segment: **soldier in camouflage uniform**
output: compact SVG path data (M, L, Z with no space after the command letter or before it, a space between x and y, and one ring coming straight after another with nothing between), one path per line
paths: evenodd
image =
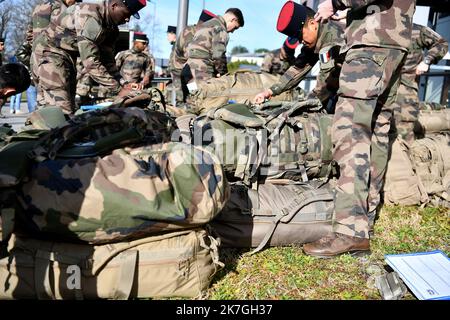
M366 252L370 250L369 233L378 206L388 158L389 146L388 134L393 111L393 104L398 86L401 71L411 40L412 17L415 10L415 0L327 0L320 4L316 16L317 21L329 18L338 10L350 8L347 17L346 46L340 50L347 53L341 70L339 94L332 130L332 138L334 146L333 157L340 165L340 175L335 191L334 232L314 242L304 245L305 254L321 257L331 257L348 252Z
M279 49L274 50L269 52L265 54L263 62L261 67L261 71L276 75L283 75L292 64L294 63L295 59L294 55L296 44L293 51L291 47L286 50L286 42L288 42L288 38L283 44L283 46ZM298 40L297 43L298 46Z
M196 82L211 79L227 73L227 68L226 49L229 39L228 33L232 33L239 28L244 26L244 19L241 10L234 8L229 8L223 16L217 16L203 24L196 32L192 41L187 48L188 54L188 58L182 72L182 81L186 84L189 91L196 90Z
M174 49L172 53L170 63L170 67L172 82L172 89L176 91L176 102L177 104L185 102L185 98L183 95L181 83L181 73L185 63L186 63L188 58L187 53L187 47L192 41L196 32L203 23L210 20L216 16L216 15L212 13L207 10L203 10L200 16L196 25L191 25L184 28L174 44Z
M121 76L120 82L122 86L127 86L132 85L136 86L136 89L142 89L148 86L153 78L154 74L154 62L150 56L146 53L144 51L148 44L148 39L145 34L136 32L134 35L134 44L132 49L120 52L116 55L116 64Z
M92 79L109 90L110 96L115 96L120 93L121 87L118 81L119 75L115 62L113 48L115 41L118 37L118 25L128 22L131 15L138 16L137 12L146 5L146 0L106 0L101 2L89 3L80 3L65 10L56 21L52 21L44 33L47 45L43 52L43 57L39 65L39 86L43 93L46 104L60 107L65 113L72 114L75 108L76 70L76 60L79 55L86 71Z
M294 88L302 81L318 61L320 61L320 71L317 77L317 83L315 88L308 94L307 98L319 98L325 106L329 99L335 96L339 86L339 76L341 68L345 55L339 55L340 48L344 46L344 30L339 22L331 21L320 24L314 20L315 11L295 3L297 10L302 10L306 13L296 23L301 20L303 25L299 40L304 44L299 55L295 60L293 65L284 73L278 82L268 89L255 96L253 102L257 104L261 103L265 100ZM280 21L278 31L286 34L290 36L299 36L297 30L293 34L291 29Z
M400 83L397 95L397 99L394 108L395 125L397 132L403 139L409 143L413 142L415 137L413 129L415 121L417 120L419 111L418 84L418 76L428 71L430 65L438 62L448 52L448 44L446 40L430 28L424 26L413 24L412 33L412 42L402 71ZM426 48L428 50L426 56L423 55Z
M43 107L45 103L42 92L38 84L39 82L39 64L42 59L43 51L46 47L46 37L44 36L44 32L49 25L51 21L56 21L61 13L67 9L67 7L72 6L76 2L80 2L81 0L47 0L36 6L33 11L31 25L28 32L31 30L32 35L31 39L27 39L27 43L31 46L30 67L32 76L37 92L37 103L38 107Z

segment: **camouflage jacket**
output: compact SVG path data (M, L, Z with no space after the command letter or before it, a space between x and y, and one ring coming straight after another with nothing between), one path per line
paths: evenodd
M32 48L33 52L37 51L38 54L42 54L43 49L47 46L46 38L44 32L48 27L52 21L56 21L61 13L61 12L66 10L67 6L64 1L60 0L46 0L46 1L36 6L33 11L32 16Z
M309 49L304 46L295 61L293 66L288 69L281 78L279 82L275 84L270 88L274 95L276 95L296 87L320 59L320 71L317 77L317 84L312 94L316 97L323 101L328 98L331 94L337 91L340 71L344 56L339 55L339 50L344 44L344 28L337 22L330 21L319 26L318 37L316 45L314 49Z
M444 38L430 28L416 24L413 24L411 45L404 66L403 65L401 80L404 85L411 87L417 90L418 86L416 80L416 67L425 59L424 50L428 49L426 56L432 63L436 63L441 60L448 50L448 43Z
M172 73L174 69L174 65L175 49L175 43L173 43L170 55L169 60L167 71L168 73Z
M71 57L75 67L76 56L79 56L83 64L85 70L94 81L102 85L110 90L112 95L117 94L120 90L120 83L115 79L119 77L119 73L115 61L114 50L114 46L119 34L118 27L109 16L107 0L99 2L88 2L78 3L68 8L62 12L56 21L52 21L44 33L48 44L47 50L62 55Z
M406 52L410 46L411 36L412 20L415 9L415 0L332 0L333 6L336 10L350 9L347 15L346 45L341 51L346 52L349 48L362 45L400 49Z
M120 83L123 85L127 83L139 83L146 79L152 80L154 73L154 62L151 56L145 52L139 52L132 48L132 49L124 51L119 52L116 57L116 65L120 72L121 78Z
M287 61L283 61L283 60L280 55L281 53L281 49L277 49L269 52L264 56L264 59L261 67L261 71L277 75L277 74L282 75L289 67L289 62Z
M196 25L192 25L185 28L177 39L174 47L173 58L172 56L173 61L172 65L173 69L172 72L176 72L181 73L181 71L188 58L187 52L187 48L188 44L192 42L196 31Z
M30 61L32 50L31 42L29 41L24 41L20 47L18 49L16 53L16 56L18 60L29 68L30 68Z
M216 17L202 24L196 32L191 43L187 46L188 56L188 64L190 59L202 60L211 74L217 74L215 73L223 74L227 73L226 49L229 39L229 37L226 26L226 22L222 16L216 16Z

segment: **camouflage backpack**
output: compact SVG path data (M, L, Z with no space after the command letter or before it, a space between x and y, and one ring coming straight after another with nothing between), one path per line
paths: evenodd
M213 78L198 84L198 90L192 95L191 99L193 110L196 114L202 114L212 109L228 104L231 99L236 103L250 103L257 94L270 87L279 80L279 76L266 73L259 73L246 70L239 70L232 74L223 75L219 78ZM295 92L291 90L281 94L272 98L273 101L293 101L295 96Z
M219 157L230 180L242 181L247 185L270 178L283 178L306 181L310 178L327 177L334 172L335 167L332 157L332 149L330 132L332 120L332 115L316 112L322 108L319 100L314 99L301 102L270 102L257 109L253 109L249 106L244 104L231 104L210 110L207 114L197 117L188 115L176 120L179 128L180 139L186 142L204 146Z
M450 132L445 133L430 135L422 139L419 139L414 142L411 147L411 156L414 167L425 189L429 196L431 203L435 205L442 205L450 208Z
M405 141L398 136L394 141L391 148L391 155L387 165L384 187L384 202L388 204L403 205L420 205L429 201L427 193L421 180L416 173L412 162L410 146Z
M220 210L228 196L227 184L222 172L222 168L215 157L204 150L180 143L160 144L170 140L174 125L169 117L159 112L134 108L115 109L107 108L86 113L73 118L64 126L43 132L43 136L34 140L23 149L24 141L12 142L0 151L0 163L9 158L20 159L23 163L13 170L14 162L0 168L1 194L3 198L2 209L3 241L14 229L24 230L28 235L53 237L68 240L80 240L93 243L99 243L137 238L169 230L192 227L206 223Z
M421 138L431 134L442 132L446 132L450 131L450 109L442 109L438 110L420 110L417 120L414 125L414 131L417 137Z

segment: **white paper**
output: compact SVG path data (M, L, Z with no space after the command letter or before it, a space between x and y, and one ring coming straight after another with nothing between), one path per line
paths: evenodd
M388 264L398 273L401 278L418 299L423 300L450 299L450 259L441 251L434 251L432 252L425 252L410 254L386 255L385 258Z

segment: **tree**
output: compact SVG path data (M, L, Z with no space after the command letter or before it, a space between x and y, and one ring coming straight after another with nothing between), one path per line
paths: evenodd
M239 69L241 65L256 65L256 63L247 61L248 60L241 60L237 61L231 62L227 64L228 70L229 73L233 73Z
M231 50L231 54L233 55L236 54L247 53L249 52L247 48L242 46L236 46Z
M7 1L0 4L0 34L5 37L5 54L9 56L13 56L19 47L25 39L27 29L31 19L32 12L35 6L44 0L17 0L15 1Z
M269 50L265 48L261 48L257 49L253 52L258 53L265 53L269 52Z

